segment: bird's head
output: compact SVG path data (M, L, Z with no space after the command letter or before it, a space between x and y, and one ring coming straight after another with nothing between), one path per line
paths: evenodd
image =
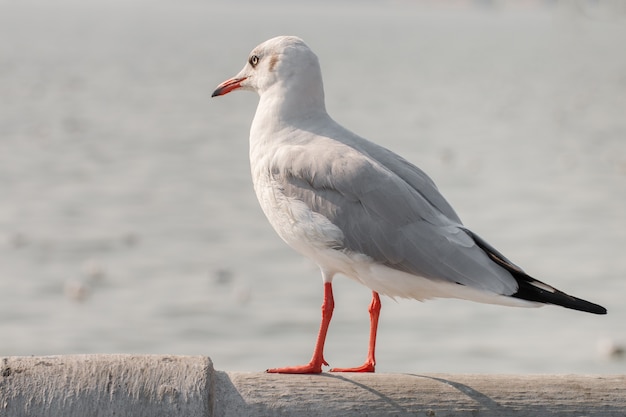
M279 36L266 41L253 49L249 55L245 66L236 76L221 83L213 92L212 97L224 95L237 89L255 91L261 96L266 92L278 88L281 94L295 92L311 94L318 90L323 92L320 67L317 57L305 43L300 38L293 36Z

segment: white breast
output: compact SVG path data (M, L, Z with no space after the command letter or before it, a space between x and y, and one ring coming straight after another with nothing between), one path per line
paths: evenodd
M283 192L279 184L271 178L268 170L256 170L253 174L254 187L258 200L263 211L272 226L283 240L299 252L314 259L316 252L340 246L343 240L343 232L324 216L312 211L304 202L287 196Z

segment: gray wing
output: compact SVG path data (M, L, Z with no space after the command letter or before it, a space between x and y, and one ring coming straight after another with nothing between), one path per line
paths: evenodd
M288 164L272 170L272 176L287 196L302 201L314 211L326 217L343 231L344 237L341 249L366 254L376 261L393 268L431 279L450 281L480 289L508 295L515 293L518 286L511 274L491 260L464 229L459 218L425 173L392 152L359 138L352 143L327 142L294 150Z
M425 172L402 157L387 149L376 144L355 136L352 142L349 146L353 146L358 151L365 154L375 160L395 174L417 192L435 208L451 220L458 223L462 223L459 217L452 207L441 194L433 181Z

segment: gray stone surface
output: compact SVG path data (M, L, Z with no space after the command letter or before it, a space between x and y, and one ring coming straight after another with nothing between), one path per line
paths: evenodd
M72 355L37 357L0 357L0 417L43 416L49 417L124 416L174 416L215 417L256 416L491 416L598 416L607 417L626 416L626 375L500 375L404 374L354 374L288 375L214 371L210 358L198 356L115 355Z
M242 416L405 416L486 416L497 417L520 416L598 416L609 417L626 416L626 376L528 375L366 374L281 375L260 373L216 372L215 416L223 417Z
M209 416L212 408L212 381L213 367L210 358L195 356L109 355L71 355L69 356L13 357L0 358L0 416L5 417L61 416L65 417L110 416L158 417L165 416Z

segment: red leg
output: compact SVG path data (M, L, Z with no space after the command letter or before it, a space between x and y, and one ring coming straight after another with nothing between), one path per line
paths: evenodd
M322 319L315 347L311 361L306 365L269 369L265 372L272 373L310 374L322 372L322 365L328 366L328 364L324 359L323 352L326 336L334 308L334 302L332 290L332 286L330 282L326 282L324 285L324 297L322 307Z
M368 310L370 314L370 336L368 354L366 361L362 366L353 368L334 368L329 371L332 372L375 372L375 350L377 330L381 306L380 298L378 293L373 291L373 298Z

